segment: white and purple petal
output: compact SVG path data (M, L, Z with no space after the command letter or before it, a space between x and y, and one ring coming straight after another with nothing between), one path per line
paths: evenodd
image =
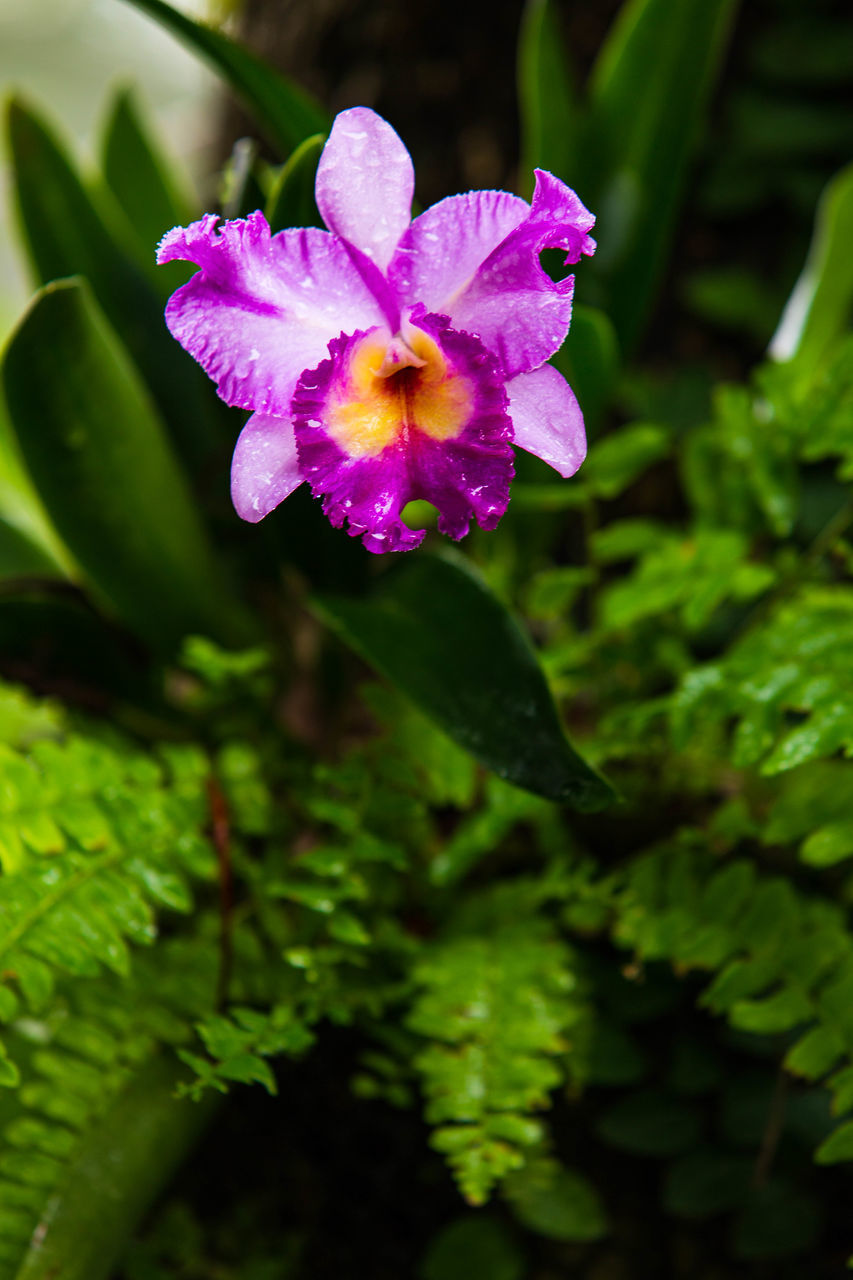
M565 478L575 474L586 457L586 439L582 411L571 388L555 367L546 364L537 370L517 376L508 383L506 388L509 398L509 413L513 423L514 443L519 447L541 458Z
M300 468L292 422L287 418L257 413L248 420L238 439L232 460L231 479L231 494L234 507L242 519L254 523L258 522L289 496L303 480Z
M209 214L186 228L176 228L165 235L158 250L158 263L179 259L196 263L200 270L171 296L165 314L170 331L216 383L219 396L231 405L286 417L294 387L302 371L321 359L331 338L344 329L364 328L385 320L383 310L351 259L346 246L334 236L316 228L292 229L271 237L267 221L259 211L242 220L226 222L217 230L217 216Z
M414 170L408 151L395 131L386 121L368 108L357 107L338 113L318 165L315 187L317 207L329 230L346 240L368 258L382 271L387 267L401 237L409 225L414 187Z
M555 283L540 265L540 254L547 248L565 248L567 264L577 262L582 254L594 253L595 244L588 233L595 220L572 191L553 175L536 170L536 187L529 213L486 257L463 290L444 307L454 327L478 334L486 346L497 355L508 378L535 369L545 362L563 343L570 325L574 276Z
M448 197L432 206L415 218L402 238L388 269L388 278L402 305L411 307L421 303L428 312L447 314L454 299L465 289L485 260L530 213L530 205L522 199L506 192L486 190Z

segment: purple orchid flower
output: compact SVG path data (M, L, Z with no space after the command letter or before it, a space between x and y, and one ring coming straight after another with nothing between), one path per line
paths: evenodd
M493 529L508 506L514 444L541 457L566 478L579 469L586 447L582 415L573 392L557 370L544 362L561 346L570 326L574 277L554 283L539 265L544 248L563 247L567 265L594 251L593 217L569 188L548 172L538 170L532 203L502 191L477 191L446 198L411 221L414 174L410 156L395 131L373 111L359 107L339 113L318 164L316 203L329 231L298 227L272 235L262 212L218 226L215 214L165 234L157 261L188 260L201 269L170 298L165 315L170 331L216 383L219 396L229 404L253 411L237 442L232 464L231 495L239 516L256 523L306 480L331 521L376 553L415 548L425 535L404 525L401 510L412 499L426 499L439 510L438 529L459 540L474 517L483 529Z

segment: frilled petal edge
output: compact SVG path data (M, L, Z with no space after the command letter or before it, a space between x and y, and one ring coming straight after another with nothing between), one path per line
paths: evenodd
M356 334L333 341L329 348L330 358L302 376L293 400L293 417L301 470L332 524L340 528L346 521L351 536L361 536L367 549L376 553L411 549L422 540L424 532L410 530L401 519L402 508L412 499L424 498L439 509L438 529L457 540L466 534L473 518L485 529L493 529L506 508L512 474L511 424L506 412L506 395L494 360L475 338L449 330L445 318L418 313L412 322L427 341L421 348L421 369L408 369L389 378L364 379L364 370L377 362L368 357L377 334Z
M170 332L216 382L219 396L231 405L286 417L293 390L301 372L321 359L330 340L342 330L373 325L383 320L383 311L340 239L317 228L292 229L272 236L264 215L257 211L244 220L228 221L217 229L218 218L209 214L186 228L177 227L165 235L158 250L158 263L179 259L196 263L201 270L171 296L165 314Z

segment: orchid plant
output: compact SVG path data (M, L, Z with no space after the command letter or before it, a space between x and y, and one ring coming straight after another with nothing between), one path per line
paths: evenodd
M853 813L851 299L852 169L831 173L853 149L823 80L845 82L851 23L819 2L806 20L778 0L770 39L729 0L625 0L580 91L570 70L561 0L527 0L519 36L520 190L452 194L413 216L414 163L391 123L363 104L335 116L217 27L195 22L163 0L129 0L212 63L249 112L265 148L241 141L205 214L155 138L130 91L114 95L91 182L46 120L17 96L7 114L12 194L36 294L3 348L0 423L0 1280L340 1280L583 1277L828 1280L850 1251L848 1162L853 1158ZM733 31L742 51L719 78ZM778 131L779 85L791 110Z

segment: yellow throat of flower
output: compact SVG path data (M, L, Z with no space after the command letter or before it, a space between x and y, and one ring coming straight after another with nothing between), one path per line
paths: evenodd
M473 389L468 379L452 371L438 344L423 331L412 327L405 341L376 332L365 335L347 352L346 363L330 388L323 424L337 445L352 458L376 457L407 432L418 431L437 441L445 441L459 435L470 418L473 405Z

